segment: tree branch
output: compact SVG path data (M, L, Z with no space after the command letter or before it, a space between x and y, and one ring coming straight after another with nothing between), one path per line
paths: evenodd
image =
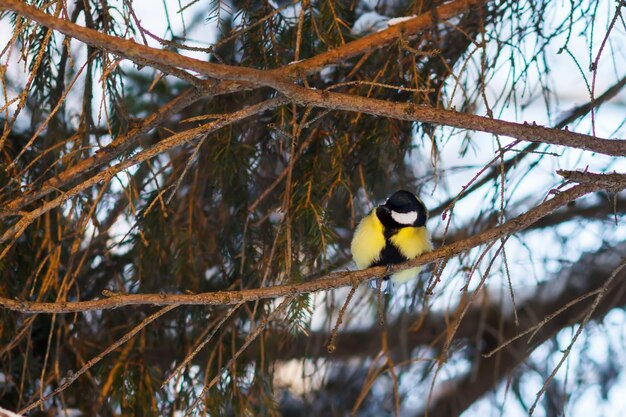
M229 92L237 91L242 87L274 86L273 76L286 75L290 77L298 77L321 69L328 65L337 63L381 47L400 38L410 39L439 20L452 18L474 6L485 2L485 0L457 0L442 5L430 11L376 33L371 34L311 58L271 71L262 71L249 68L209 63L167 51L149 47L129 40L112 37L92 29L79 26L65 20L56 18L18 0L0 0L0 9L10 10L52 29L57 30L92 46L101 48L144 65L160 65L165 64L175 68L191 69L210 77L222 80L241 81L243 85L235 83L218 86L217 89Z
M187 90L164 105L143 120L141 124L131 129L127 134L118 137L110 144L97 151L95 155L84 159L73 166L46 181L42 186L33 191L25 193L19 197L5 204L0 211L0 218L16 214L16 211L62 187L74 180L96 168L103 166L133 146L141 135L146 133L160 123L193 103L202 97L201 91L192 88Z
M23 416L10 411L0 407L0 417L23 417Z
M410 103L398 103L346 94L315 90L299 86L274 73L250 68L214 64L184 56L170 51L153 48L76 25L66 20L56 18L17 0L0 0L0 9L12 10L41 24L92 45L133 60L140 60L142 64L153 61L175 67L193 70L210 77L227 80L250 82L255 85L271 87L280 92L297 104L338 110L359 112L401 120L436 124L506 136L526 141L566 146L616 156L623 156L626 152L626 140L612 140L566 131L556 130L540 126L516 123L469 114L417 105Z
M613 156L621 156L626 155L626 140L620 139L606 139L593 136L545 127L534 124L512 122L448 110L439 109L411 103L401 103L346 94L307 89L296 85L286 84L281 84L279 90L291 100L301 105L322 107L328 109L359 112L401 120L435 124L505 136L525 141L564 146L590 151Z
M575 186L556 195L525 213L499 226L454 243L439 248L405 263L388 268L383 266L370 268L365 270L331 273L319 279L298 284L288 284L256 289L246 289L239 291L223 291L195 294L138 294L118 295L98 300L54 303L41 303L0 298L0 306L8 309L25 313L66 313L109 309L132 305L230 305L245 301L252 301L320 291L354 285L382 275L452 257L478 246L512 234L521 231L543 217L571 201L602 188L594 183ZM621 186L626 189L626 175L622 175Z
M440 21L455 17L467 11L472 7L486 3L486 0L457 0L446 3L413 18L391 26L381 31L367 35L329 51L269 72L294 77L300 77L322 69L326 66L342 62L350 58L376 50L398 39L409 40L417 36L419 32L428 28Z
M517 165L526 157L539 148L540 142L533 142L520 152L521 153L510 158L502 163L492 167L490 171L480 179L462 190L462 194L448 199L430 211L431 216L438 216L453 203L455 203L461 199L477 190L487 183L500 175L502 171L508 172L510 168ZM599 108L601 105L615 97L626 85L626 76L619 80L594 100L591 100L584 104L575 107L565 112L552 128L557 129L562 129L571 123L582 117L586 116L592 109Z
M46 202L39 207L25 214L12 226L5 231L0 238L0 244L19 237L30 223L40 216L53 209L60 206L63 202L90 187L101 182L106 182L118 173L139 163L152 158L164 151L196 139L202 135L206 135L225 126L259 113L276 107L285 103L283 98L274 98L223 116L219 119L173 135L159 142L147 149L131 157L96 174L55 198ZM9 246L0 255L0 260L4 256Z
M517 305L519 326L511 312L503 311L501 300L485 298L489 303L472 306L460 324L454 339L470 339L470 343L478 343L484 352L500 346L496 353L488 357L479 357L473 362L470 370L456 378L438 381L437 392L426 413L422 410L412 412L416 416L453 417L462 414L465 410L495 387L519 365L530 356L535 348L554 336L558 332L583 320L603 287L611 280L605 299L592 313L591 319L601 319L612 309L626 306L626 269L622 269L617 275L612 275L623 265L626 243L615 247L605 247L594 253L585 254L575 263L540 285ZM359 331L340 332L336 351L330 356L323 347L327 333L315 332L309 338L301 337L290 341L288 346L278 346L280 359L330 357L341 360L352 357L375 356L381 351L381 328ZM420 318L417 313L388 324L388 345L409 351L420 346L438 346L440 339L444 339L450 323L450 316L445 313L430 313L417 331L412 331L406 327ZM269 339L269 343L279 345L281 340L278 336Z
M602 174L583 171L579 171L557 170L557 173L566 179L581 184L593 184L600 185L602 188L614 193L621 191L621 187L623 179L623 175L619 173L602 173Z
M240 91L243 84L226 80L207 90L205 83L200 90L193 89L187 91L145 119L142 124L103 148L95 155L80 162L49 180L37 190L27 193L8 203L0 211L0 218L12 215L25 206L60 188L91 170L109 162L122 153L135 143L138 136L144 133L169 116L192 103L206 93L212 96ZM473 5L485 2L476 0L458 0L439 6L433 10L379 32L368 35L339 47L293 64L270 71L272 74L290 76L308 74L325 66L338 63L360 54L368 52L400 38L408 39L432 25L436 20L449 19L467 10ZM9 1L0 1L0 8L7 8L23 14L44 25L55 27L69 36L73 36L87 43L98 33L102 41L99 46L108 51L107 45L119 38L103 34L89 28L84 28L70 22L66 22L48 15L31 6ZM142 65L151 65L158 69L171 71L173 67L164 68L158 60L149 61L143 56L133 60ZM144 45L138 45L143 51ZM117 49L124 49L121 45Z
M19 0L0 0L0 10L11 10L42 25L93 46L131 60L141 65L166 65L176 68L182 68L195 71L209 77L218 79L249 82L256 86L272 86L275 81L275 77L267 72L245 67L239 67L217 64L191 58L166 50L149 47L130 40L108 35L95 30L74 24L68 20L57 18L42 11L36 7L28 5L24 2Z

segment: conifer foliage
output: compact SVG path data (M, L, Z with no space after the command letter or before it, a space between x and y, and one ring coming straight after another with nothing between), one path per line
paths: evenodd
M559 415L585 401L614 405L613 390L623 386L626 346L620 338L626 304L623 233L626 139L622 89L626 84L624 3L607 1L374 0L197 0L153 2L145 0L0 0L0 406L25 415L60 415L77 410L88 416L270 415L453 416L477 406L497 413ZM428 265L418 279L386 295L365 289L367 280L384 271L351 272L349 242L356 222L398 188L416 191L429 208L435 251L413 262ZM562 93L565 76L575 80L573 101Z

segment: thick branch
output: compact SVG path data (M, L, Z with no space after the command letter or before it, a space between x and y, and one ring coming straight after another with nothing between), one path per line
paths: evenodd
M399 39L409 40L414 38L422 31L427 29L438 21L449 19L468 11L471 7L486 3L484 0L456 0L442 5L420 15L375 33L370 34L342 45L336 48L286 66L274 69L268 72L280 76L285 76L292 79L300 78L320 70L327 66L338 64L356 56L371 52ZM221 80L212 91L216 95L236 92L246 89L255 88L252 84L235 83L228 80Z
M18 0L0 0L0 9L12 10L47 27L57 30L90 45L104 49L144 65L165 64L175 68L191 69L208 76L222 80L241 81L243 85L235 83L219 86L218 90L233 92L241 88L266 85L274 86L273 75L281 75L298 76L311 73L328 65L338 63L358 55L372 51L400 38L410 39L439 20L452 18L468 10L471 6L484 3L484 0L460 0L449 2L430 11L376 33L368 35L334 49L294 64L271 71L261 71L249 68L215 64L190 58L164 50L148 47L129 40L112 37L92 29L79 26L65 20L56 18Z
M214 64L184 56L170 51L153 48L115 37L59 19L42 12L38 9L16 0L0 0L0 8L9 9L93 46L99 47L124 57L144 63L153 61L171 66L193 70L210 77L227 80L251 82L255 85L272 87L300 105L359 112L402 120L437 124L507 136L526 141L566 146L616 156L626 155L626 141L603 139L592 136L527 124L521 124L407 103L397 103L346 94L315 90L299 86L273 73L250 68Z
M273 86L275 77L267 72L250 68L216 64L191 58L169 51L150 47L122 38L107 35L96 30L77 25L69 21L46 14L36 7L28 5L24 2L19 0L0 0L0 10L11 10L40 24L90 45L129 59L142 65L149 65L156 64L192 70L209 77L218 79L249 82L257 86Z
M571 147L613 156L626 156L626 140L618 139L606 139L593 136L524 123L523 124L464 113L408 103L400 103L346 94L308 89L294 85L281 85L280 91L290 99L301 105L315 106L329 109L359 112L401 120L436 124L506 136L526 141Z
M618 192L622 189L621 187L623 179L623 175L619 173L603 173L601 174L583 171L575 171L559 170L557 173L567 179L574 182L582 184L596 184L610 192Z
M373 33L328 51L285 67L271 71L278 74L293 76L299 76L310 74L327 66L339 63L356 56L376 50L398 39L411 40L420 32L430 27L437 22L455 17L467 11L473 6L484 4L486 0L457 0L444 4L418 16L387 28L379 32Z
M41 303L0 298L0 306L12 310L28 313L65 313L108 309L131 305L230 305L245 301L252 301L327 290L357 284L377 276L455 256L472 248L521 231L543 217L571 201L599 189L597 185L578 185L557 194L552 198L523 214L501 225L452 244L444 246L405 263L392 268L376 267L365 270L333 273L319 279L299 284L290 284L237 291L221 291L197 294L135 294L121 295L99 300L53 303ZM626 189L626 174L621 185Z
M297 63L269 71L277 75L286 75L290 76L308 74L327 65L339 63L357 55L373 50L400 38L409 39L430 26L437 20L448 19L468 10L472 5L483 2L475 0L458 0L439 6L433 10L379 32L374 33ZM142 124L104 148L95 155L80 162L76 165L52 178L37 190L26 194L6 204L0 212L0 217L12 215L18 210L68 183L91 170L106 164L126 150L140 134L144 133L157 124L167 116L176 112L201 97L201 92L190 90L144 120ZM47 25L89 43L90 38L101 44L92 44L114 52L108 46L118 38L103 35L94 37L99 32L67 22L62 26L62 21L39 11L33 7L0 1L0 7L10 8L31 18L42 24ZM242 83L225 80L210 89L202 88L202 93L213 95L230 93L242 90ZM138 63L160 68L161 64L158 60L147 62L147 56L141 55L141 59L134 59ZM145 50L143 45L138 45L140 52ZM116 49L123 49L123 45L118 45Z

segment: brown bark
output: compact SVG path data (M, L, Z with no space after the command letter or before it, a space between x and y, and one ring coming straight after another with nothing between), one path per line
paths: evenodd
M25 313L65 313L108 309L131 305L230 305L242 302L308 293L354 285L383 274L433 262L437 260L450 258L470 249L496 240L523 230L538 220L571 201L602 188L594 184L589 185L577 185L567 190L558 193L553 197L525 213L497 227L489 229L465 239L442 247L392 268L376 267L358 271L333 273L319 279L299 284L290 284L254 289L246 289L239 291L222 291L198 294L139 294L117 295L99 300L52 303L41 303L0 298L0 306ZM612 185L626 188L626 174Z

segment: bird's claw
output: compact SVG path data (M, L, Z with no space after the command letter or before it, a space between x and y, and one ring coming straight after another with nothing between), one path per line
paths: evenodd
M388 294L392 292L393 290L393 282L388 277L384 277L380 285L380 291L384 294ZM378 290L379 286L379 280L377 279L374 279L370 280L368 285L370 289Z

